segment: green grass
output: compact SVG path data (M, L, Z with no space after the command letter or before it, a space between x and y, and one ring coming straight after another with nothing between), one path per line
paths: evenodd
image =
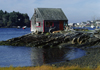
M98 68L92 69L88 67L80 68L82 67L76 66L69 66L65 67L61 66L63 67L58 67L46 65L41 65L43 66L30 67L11 67L13 66L7 67L0 67L0 70L100 70L100 66L96 67Z

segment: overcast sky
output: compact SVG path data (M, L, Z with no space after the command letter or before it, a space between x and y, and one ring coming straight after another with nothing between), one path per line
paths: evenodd
M1 10L9 12L16 11L14 12L26 13L28 14L30 18L31 18L34 12L34 8L61 8L65 14L68 19L68 22L71 23L82 22L86 22L88 20L100 19L100 0L0 0L0 10Z

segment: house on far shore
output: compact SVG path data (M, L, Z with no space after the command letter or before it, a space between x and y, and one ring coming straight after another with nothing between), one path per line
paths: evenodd
M54 28L54 31L60 30L64 30L65 26L68 26L68 20L64 13L63 12L61 8L36 8L35 10L34 8L34 13L31 19L31 31L35 31L34 32L37 30L39 32L49 32L50 27L51 28Z
M96 24L100 25L100 20L96 20L96 22L95 20Z

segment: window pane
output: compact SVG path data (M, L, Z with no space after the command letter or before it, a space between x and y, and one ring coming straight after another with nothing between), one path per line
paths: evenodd
M37 21L36 26L41 26L39 21L38 23Z

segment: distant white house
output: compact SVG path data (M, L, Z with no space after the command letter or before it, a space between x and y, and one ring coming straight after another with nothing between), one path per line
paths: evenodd
M80 24L81 23L77 23L78 27Z
M77 24L78 23L69 23L68 25L71 27L75 26L76 28Z
M74 23L70 23L67 25L72 26L73 26Z
M96 20L96 24L100 24L100 20Z
M94 21L91 21L92 24Z
M96 22L97 28L99 26L100 28L100 20L96 20Z

